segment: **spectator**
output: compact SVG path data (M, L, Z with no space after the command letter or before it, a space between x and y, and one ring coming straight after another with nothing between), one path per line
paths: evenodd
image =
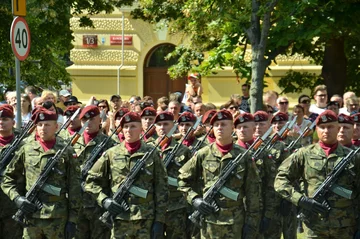
M135 109L135 104L141 101L141 97L140 96L132 95L129 100L130 106L130 110L134 112L135 111L134 107Z
M304 108L300 105L295 105L293 111L294 118L296 115L297 117L296 122L291 131L290 130L288 135L296 138L304 131L306 127L311 125L311 121L304 118L305 114L304 113ZM312 133L314 132L310 132L307 137L303 137L300 142L302 147L310 144L312 143Z
M359 99L355 96L348 98L345 103L345 107L347 108L347 112L343 114L347 115L351 115L355 114L359 112Z
M304 117L312 122L314 122L318 116L318 114L314 113L312 113L309 111L311 99L310 98L308 95L301 95L298 99L298 101L299 105L303 107L304 111Z
M34 86L27 86L24 90L25 94L27 94L30 99L31 103L33 99L37 97L38 97L36 89Z
M344 107L340 108L339 112L340 114L342 113L348 115L350 112L349 113L346 106L345 106L347 99L349 99L351 97L356 97L356 94L354 92L348 91L350 92L345 92L343 96L343 106Z
M194 105L194 113L196 117L199 117L205 114L206 110L206 106L202 103L198 103Z
M177 121L179 117L180 113L180 107L181 107L179 102L174 100L172 101L170 101L168 107L168 111L172 113L174 116L174 121Z
M180 113L182 113L186 111L188 112L192 112L191 108L185 104L183 103L182 102L182 93L180 92L175 92L170 94L169 99L171 101L175 101L179 102L180 108ZM190 104L192 105L192 101Z
M76 105L75 106L83 103L81 102L79 102L76 96L70 96L68 100L65 102L64 103L65 106L67 107L72 105Z
M327 103L328 97L327 93L327 89L325 85L317 85L314 90L314 94L315 104L312 104L310 107L309 111L313 113L320 114L326 110Z
M32 109L35 109L37 107L42 106L42 105L44 101L42 97L35 97L32 102Z
M144 102L138 101L134 103L133 106L133 110L134 108L133 112L135 112L139 114L141 114L142 111L141 104L142 103Z
M147 102L148 103L153 107L154 107L154 102L152 97L150 96L144 96L143 98L143 102Z
M227 102L223 105L224 108L230 112L231 112L232 115L234 119L240 114L239 107L236 103L235 101L231 100Z
M67 90L60 90L59 93L59 101L56 105L57 107L62 109L63 110L67 109L65 108L67 107L63 104L67 101L68 101L71 95L69 91Z
M281 112L287 114L290 119L291 115L288 111L289 107L289 101L287 97L283 96L282 96L277 99L277 108L280 110L277 112Z
M351 116L352 120L353 118L354 124L354 129L352 137L352 144L359 148L360 144L360 113L358 113Z
M332 110L337 116L339 113L339 103L336 101L330 101L327 105L327 109Z
M206 111L212 110L216 110L218 108L212 103L207 103L205 104L206 108Z
M57 121L58 127L61 127L64 123L64 119L62 113L60 113L54 102L50 101L45 101L42 105L42 106L50 111L55 112L58 116Z
M169 99L167 97L163 96L164 97L160 97L157 101L157 113L167 110L169 102Z
M263 100L264 104L268 105L272 107L274 111L274 114L278 109L276 107L276 102L278 97L278 93L274 91L266 91L263 96Z
M55 93L52 91L48 90L44 90L41 95L42 99L43 97L44 102L49 101L53 102L55 105L57 102L57 100L56 93Z
M26 125L31 118L31 112L32 110L30 98L27 94L22 94L21 97L21 107L22 123L22 127Z
M266 105L266 111L268 114L269 119L271 119L276 112L272 106L270 105Z
M185 90L185 98L186 100L190 98L191 97L199 97L201 98L203 91L201 83L200 84L199 74L195 73L193 73L188 76L188 83Z
M330 102L337 102L340 108L343 106L343 100L341 96L337 94L333 95L330 99Z
M122 99L120 95L112 95L110 98L110 102L111 110L113 113L118 111L120 108L122 104Z
M243 95L241 97L241 102L238 108L244 112L250 112L250 103L249 105L250 94L249 96L250 85L247 84L243 84L242 87L242 91Z
M110 109L108 101L105 99L100 99L98 102L97 106L100 112L101 126L102 132L107 135L109 131L110 123L110 117L112 117L112 112L110 112Z

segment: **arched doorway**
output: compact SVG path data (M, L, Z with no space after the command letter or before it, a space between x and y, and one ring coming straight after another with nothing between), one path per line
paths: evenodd
M161 44L151 49L145 59L144 70L144 96L147 95L152 97L155 103L157 99L163 96L169 96L169 93L179 91L183 93L185 90L185 85L187 81L186 77L174 80L171 80L167 72L169 66L173 65L175 61L166 61L165 58L166 55L174 50L175 46L171 44Z

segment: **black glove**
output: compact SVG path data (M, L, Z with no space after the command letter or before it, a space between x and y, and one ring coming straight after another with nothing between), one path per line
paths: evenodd
M214 212L215 211L215 207L208 203L204 201L204 199L200 197L196 197L198 198L193 199L192 203L194 208L200 212L200 213L204 215L208 215Z
M317 214L319 213L322 214L326 214L331 208L325 201L321 204L313 199L302 196L297 204L301 207L307 210Z
M22 210L25 214L31 214L37 211L37 206L25 198L27 197L21 196L17 196L14 201L17 207Z
M160 222L155 221L152 226L151 239L159 239L163 238L164 234L164 224Z
M67 222L65 228L65 239L70 239L75 238L76 228L76 224L72 222Z
M107 198L103 200L102 204L105 209L111 214L115 216L119 214L123 211L123 207L114 200L111 198Z
M260 229L259 229L261 234L262 234L268 230L271 222L271 219L266 217L263 217L260 223Z
M280 205L280 213L282 216L286 216L290 215L291 212L293 207L291 202L285 199L282 199Z

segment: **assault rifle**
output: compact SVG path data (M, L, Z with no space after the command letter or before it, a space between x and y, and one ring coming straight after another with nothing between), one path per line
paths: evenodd
M111 134L110 136L105 138L101 143L96 145L90 154L91 155L86 161L84 165L81 170L81 186L84 192L84 187L85 181L89 171L101 155L102 154L104 150L103 151L104 148L111 139L112 137L115 133L117 134L121 131L121 127L119 124Z
M205 141L207 137L211 132L213 128L212 124L210 128L208 131L207 131L202 140L198 141L196 145L191 149L191 155L194 155L202 145Z
M155 129L155 124L153 124L155 123L151 124L148 128L140 138L141 140L144 139L144 138L147 134L152 133Z
M328 175L324 181L317 189L311 197L320 204L329 205L326 200L330 191L338 195L348 199L353 199L354 197L351 190L342 187L336 184L336 182L341 174L347 167L350 162L355 155L359 153L360 147L355 150L352 150L338 162L331 172ZM306 221L306 217L304 213L307 210L302 209L298 216L301 220Z
M24 138L25 138L32 133L35 128L33 121L29 121L25 126L23 130L20 134L16 136L14 140L3 152L0 156L0 172L3 172L8 164L9 164L13 156L13 154L20 144Z
M66 151L70 145L73 146L77 141L81 135L84 131L88 124L88 120L81 129L80 131L74 134L64 147L56 152L55 155L48 159L46 164L35 183L34 183L30 189L26 194L26 199L37 206L39 211L42 207L42 202L38 199L38 195L41 191L45 191L50 192L52 186L47 185L46 182L50 175L50 173L54 171L58 173L63 174L59 170L55 168L61 157ZM12 217L15 221L19 223L24 227L28 226L27 222L24 219L27 217L20 207ZM60 190L56 193L60 194ZM49 187L49 190L46 188Z
M292 141L291 142L284 150L286 152L291 151L294 147L299 141L301 139L304 137L308 136L308 135L314 128L316 124L315 120L311 125L306 127L302 133L301 131L301 133L297 139Z
M70 124L76 117L80 112L81 110L82 109L78 108L73 115L69 118L67 120L60 128L56 133L55 136L59 136L58 135L63 129L67 129Z
M232 190L224 186L227 181L231 175L235 174L235 176L239 178L241 177L234 172L238 166L243 160L252 150L256 150L266 139L270 134L272 130L268 130L262 137L258 137L253 143L243 154L239 154L236 158L230 161L224 168L221 172L220 176L215 182L205 193L203 197L204 201L210 204L210 205L214 203L214 199L217 194L220 193L229 198L235 201L239 200L238 199L239 193L235 192ZM199 219L201 217L201 213L196 209L188 218L196 225L201 226Z
M137 177L140 171L144 171L149 174L150 172L147 171L144 167L145 164L148 159L167 136L163 136L162 138L156 146L151 149L151 151L147 151L140 160L139 159L131 169L125 180L123 181L115 193L112 198L114 200L122 206L125 211L129 211L129 207L126 203L124 199L125 195L129 192L138 191L143 191L144 196L142 197L146 198L147 196L147 190L142 189L135 186L133 184ZM102 222L110 228L112 228L113 218L113 217L117 215L112 215L109 211L105 211L99 219Z

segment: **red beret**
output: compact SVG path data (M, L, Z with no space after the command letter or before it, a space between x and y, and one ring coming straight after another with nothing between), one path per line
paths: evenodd
M282 112L279 112L277 113L273 116L271 120L271 124L275 122L284 121L288 121L289 118L287 114Z
M320 114L317 118L316 121L316 125L319 125L323 123L337 122L338 120L337 116L333 111L329 110L326 110Z
M121 118L127 113L129 112L129 109L124 107L122 107L117 111L116 112L114 116L114 119Z
M70 117L81 107L76 105L70 105L72 106L68 106L65 110L63 115L65 116L65 115Z
M89 119L94 117L100 114L100 112L97 106L93 105L89 105L82 109L82 110L79 117L80 120L84 118L85 119Z
M254 121L257 122L268 121L269 117L268 113L264 111L258 111L253 115L254 117Z
M141 119L139 115L135 112L129 112L127 113L122 117L120 122L120 126L123 127L125 123L136 122L141 122Z
M155 109L152 107L148 107L144 108L140 115L140 117L151 116L156 116L156 112L157 113Z
M36 111L35 111L32 117L32 119L34 122L36 124L41 121L57 121L58 117L59 116L55 113L57 112L50 111L44 108L40 108Z
M5 104L4 105L0 105L0 118L14 118L14 116L13 107L11 105Z
M338 122L341 123L345 123L354 125L354 121L353 121L352 117L344 114L340 114L338 117Z
M243 113L236 117L234 121L234 125L235 127L239 124L249 122L254 122L254 118L252 114L248 113Z
M353 119L354 123L359 123L360 121L360 113L355 113L357 114L354 114L350 117Z
M196 117L193 113L189 112L186 112L182 113L179 117L178 121L177 121L178 123L187 122L196 122L197 118Z
M206 111L202 119L202 123L204 124L209 121L210 121L210 120L217 111L215 110L210 110Z
M158 114L157 115L155 118L154 123L156 123L162 121L173 121L174 119L174 117L172 113L167 111L162 111L164 112L161 112Z
M233 118L231 113L227 110L222 110L218 111L215 115L214 114L210 121L211 126L212 125L216 122L214 121L225 120L229 120L233 121Z

